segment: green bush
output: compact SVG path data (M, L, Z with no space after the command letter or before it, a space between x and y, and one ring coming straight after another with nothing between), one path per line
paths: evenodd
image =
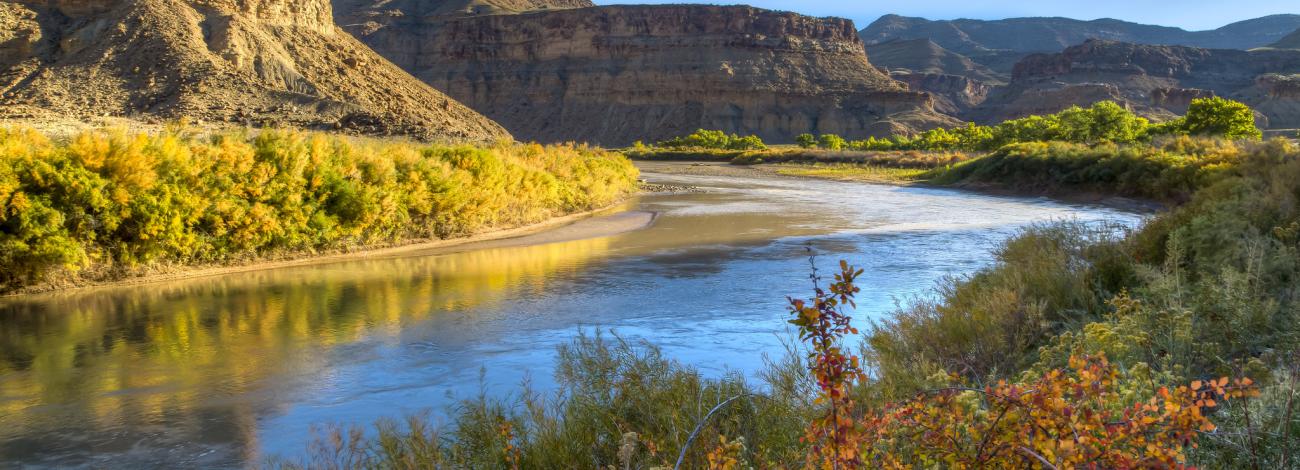
M726 150L762 150L768 148L759 137L753 135L741 137L735 134L729 135L722 131L700 129L689 135L656 143L657 147L676 149L703 149Z
M833 134L823 134L818 137L818 142L817 144L818 148L825 150L841 150L845 147L846 141L840 136Z
M1193 100L1189 107L1187 114L1183 117L1157 126L1159 133L1192 135L1197 136L1216 136L1231 139L1261 139L1262 133L1256 126L1253 110L1244 104L1219 97L1212 97Z
M817 138L811 134L807 133L797 135L796 139L796 143L800 148L809 149L817 147Z
M579 146L501 145L490 147L420 145L408 142L359 140L302 132L269 130L254 136L232 132L202 138L174 131L149 136L110 130L87 132L57 144L31 130L0 127L0 292L77 275L98 280L125 275L156 265L224 263L328 249L392 243L410 239L458 237L487 229L537 222L553 216L609 205L634 190L637 172L626 159L614 154Z

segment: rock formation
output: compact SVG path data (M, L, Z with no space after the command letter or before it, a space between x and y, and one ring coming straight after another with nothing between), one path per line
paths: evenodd
M1266 127L1294 127L1300 123L1296 85L1300 80L1300 51L1264 49L1250 51L1143 45L1110 41L1093 40L1056 54L1041 54L1028 57L1016 65L1010 85L993 91L982 105L973 113L977 120L989 122L1032 114L1057 111L1071 105L1087 105L1102 99L1116 100L1139 112L1158 119L1182 113L1193 98L1215 95L1236 99L1256 108L1264 117L1260 123Z
M325 0L21 0L0 4L0 113L11 118L39 112L82 118L107 115L157 119L190 118L200 120L258 124L273 123L383 135L397 134L448 141L485 141L510 137L500 126L413 78L334 26L330 4Z
M358 7L356 0L337 0L339 22L387 58L423 80L499 122L521 139L544 141L579 140L614 146L665 138L704 128L758 135L768 141L789 142L798 134L828 132L856 138L956 124L953 119L934 112L929 95L913 92L870 65L851 21L750 8L695 5L572 7L576 4L545 4L546 9L514 14L454 14L464 10L427 2L389 4L374 0ZM423 3L427 10L413 8Z
M891 72L902 71L925 74L941 74L961 76L991 84L998 84L1007 80L1009 76L1005 74L1000 74L983 65L976 63L967 57L948 50L928 39L897 40L874 44L868 44L866 48L868 56L873 64Z

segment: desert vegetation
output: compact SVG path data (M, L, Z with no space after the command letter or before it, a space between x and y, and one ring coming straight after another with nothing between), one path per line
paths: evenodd
M229 263L397 243L411 240L459 237L494 228L517 226L611 204L634 190L637 172L627 160L618 155L582 146L547 146L504 143L487 147L426 145L407 141L357 139L288 130L268 130L255 134L234 131L202 136L178 128L152 135L101 129L58 141L24 128L0 128L0 292L49 283L111 279L168 266Z

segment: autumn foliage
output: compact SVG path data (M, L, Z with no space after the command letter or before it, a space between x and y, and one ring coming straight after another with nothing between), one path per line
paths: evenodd
M820 391L817 402L825 410L810 422L805 439L810 446L806 468L834 469L863 467L902 468L1183 468L1188 447L1196 447L1199 434L1217 429L1208 416L1225 401L1259 394L1250 378L1197 381L1175 388L1161 387L1148 399L1130 404L1121 372L1104 357L1071 357L1068 369L1051 370L1033 382L1017 383L1000 382L980 388L957 386L925 391L910 400L855 414L850 390L866 379L856 356L843 352L843 336L856 333L842 307L853 305L853 295L860 290L852 283L861 272L843 262L828 293L817 287L811 301L790 300L795 323L810 349L809 365Z

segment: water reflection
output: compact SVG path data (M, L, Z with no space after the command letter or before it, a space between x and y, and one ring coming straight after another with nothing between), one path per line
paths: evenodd
M1096 208L923 189L765 178L648 174L652 179L709 187L710 193L647 197L629 206L661 214L651 228L621 235L527 246L512 242L487 243L459 253L422 253L11 300L0 305L0 462L37 466L169 466L239 467L271 454L300 452L312 423L361 422L444 404L477 391L481 381L494 390L512 390L528 372L540 387L548 386L555 345L567 341L579 326L605 326L661 344L669 354L714 373L728 367L752 373L764 352L780 352L784 296L806 294L806 247L811 244L829 260L844 257L868 270L859 317L870 317L889 310L896 299L923 293L942 275L969 272L988 262L990 248L1024 224L1039 220L1116 218L1131 224L1137 217Z
M211 407L212 403L257 391L267 377L310 377L323 373L325 350L375 336L395 337L405 326L444 311L475 312L488 316L503 298L543 291L548 279L560 272L578 270L594 255L606 251L608 237L542 245L480 250L433 257L387 259L252 273L235 276L11 301L1 309L4 327L0 332L0 412L6 426L0 427L0 461L12 456L51 456L66 452L121 452L137 441L214 442L240 445L255 441L256 401L230 400L231 406Z

